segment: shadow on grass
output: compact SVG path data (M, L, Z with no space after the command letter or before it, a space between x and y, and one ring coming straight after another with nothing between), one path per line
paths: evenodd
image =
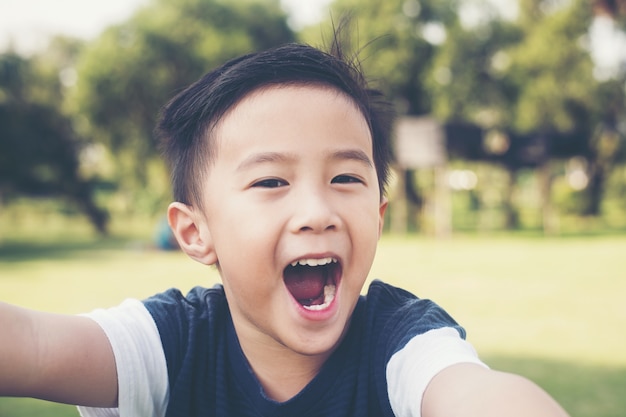
M626 409L626 367L597 366L570 362L536 358L526 358L492 355L488 355L482 358L488 365L494 369L520 374L530 379L539 385L554 397L568 412L573 417L623 417Z
M51 241L37 242L17 240L6 240L0 242L0 263L21 262L33 260L48 259L65 259L75 257L84 252L93 252L128 248L135 243L131 239L118 237L106 237L107 238L79 239L74 239L68 238Z
M548 392L567 410L571 417L622 417L626 408L626 367L613 368L609 367L586 365L563 361L559 361L536 358L526 358L493 355L482 358L494 369L511 372L522 375L534 381ZM24 417L28 416L59 417L78 417L75 407L28 399L0 398L0 417Z
M483 236L487 235L495 238L500 237L504 237L508 238L512 237L546 239L558 239L565 240L569 239L592 238L621 237L626 236L626 226L612 227L614 228L603 227L575 230L577 229L566 229L556 232L552 235L546 233L542 228L536 227L529 227L512 230L501 229L478 233L475 227L458 227L454 229L454 233L463 235L472 236L479 235Z

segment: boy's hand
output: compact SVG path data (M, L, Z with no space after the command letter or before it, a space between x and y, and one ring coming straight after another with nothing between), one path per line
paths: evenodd
M115 407L117 402L117 376L114 356L107 337L98 325L88 317L61 315L37 312L0 303L0 396L25 396L72 404L99 407Z
M520 376L491 370L472 364L458 364L445 369L433 378L425 392L422 404L422 417L472 417L499 417L503 416L512 417L568 417L567 413L542 389L530 381Z

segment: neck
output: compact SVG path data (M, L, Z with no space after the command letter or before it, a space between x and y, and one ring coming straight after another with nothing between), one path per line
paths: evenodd
M287 401L299 393L318 373L332 352L316 355L305 355L293 351L273 340L269 341L256 339L250 339L239 336L241 348L257 378L262 386L266 395L273 400L279 402Z

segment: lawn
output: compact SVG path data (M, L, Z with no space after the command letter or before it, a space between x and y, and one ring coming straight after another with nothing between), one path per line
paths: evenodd
M549 238L507 235L503 236L458 236L445 240L414 236L383 236L371 276L411 290L420 297L431 298L446 308L468 331L468 337L485 361L494 368L520 373L536 381L561 402L573 417L622 417L626 408L626 274L626 235ZM24 306L66 313L75 313L116 304L128 297L142 298L172 286L186 290L195 285L211 285L219 280L215 270L197 264L177 252L160 252L149 248L145 241L121 239L96 240L80 233L70 238L67 234L59 239L37 239L37 245L22 237L5 237L0 243L0 299ZM0 417L34 416L78 416L73 407L23 399L0 399Z

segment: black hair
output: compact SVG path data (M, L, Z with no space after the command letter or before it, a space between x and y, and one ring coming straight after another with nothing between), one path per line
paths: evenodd
M213 130L225 114L249 94L264 87L279 85L314 85L327 86L343 93L352 100L362 113L369 126L372 137L374 162L377 173L380 192L382 198L388 178L390 158L389 138L391 127L391 115L390 108L377 91L369 89L358 63L346 60L337 44L333 45L331 54L307 45L293 43L246 55L232 60L205 75L176 96L163 108L157 129L163 151L171 171L174 199L183 203L201 206L202 196L200 185L209 165L215 156Z

